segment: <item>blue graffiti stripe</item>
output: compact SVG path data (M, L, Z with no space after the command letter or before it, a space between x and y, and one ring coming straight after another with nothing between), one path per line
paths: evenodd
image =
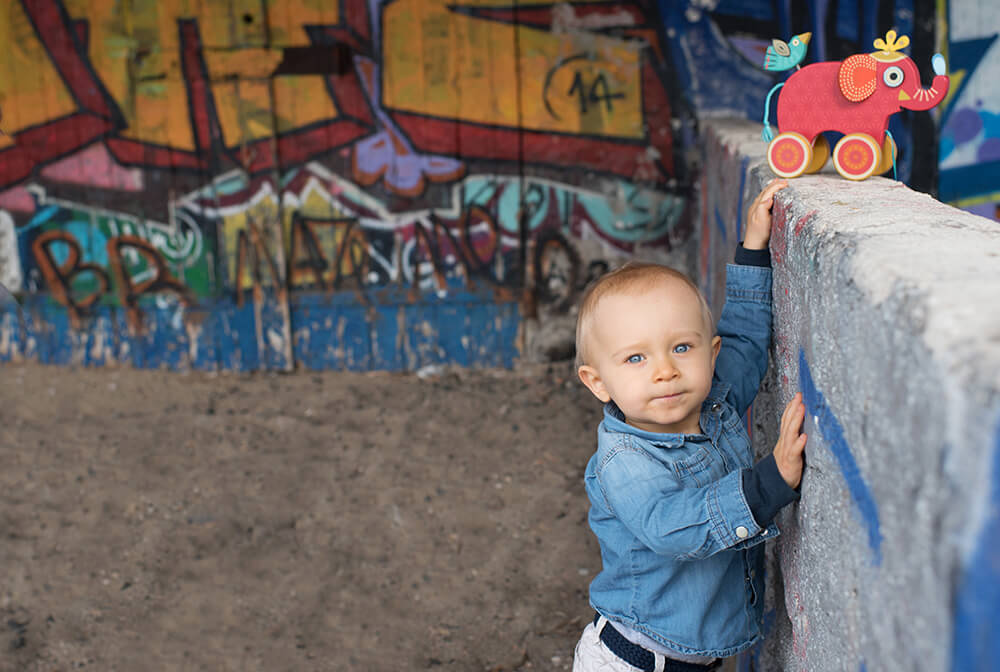
M991 194L998 191L998 178L1000 178L1000 161L989 161L961 167L942 170L939 173L939 193L941 200L946 202L956 200L960 198Z
M1000 422L992 446L991 492L989 497L988 518L979 533L977 548L965 562L965 570L958 584L953 628L951 668L954 672L971 672L996 670L1000 660L1000 638L996 634L996 627L1000 620Z
M715 207L714 213L716 224L719 230L722 237L724 243L726 241L727 235L725 221L719 211L718 207Z
M800 349L799 358L799 384L808 413L814 417L818 428L827 444L837 460L853 500L867 529L869 545L874 555L874 564L881 565L881 536L877 505L862 475L846 440L842 426L827 403L822 393L816 388L804 352Z

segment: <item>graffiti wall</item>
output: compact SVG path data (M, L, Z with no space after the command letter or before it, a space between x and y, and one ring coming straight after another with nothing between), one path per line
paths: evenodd
M174 0L122 3L111 0L11 0L0 14L0 35L10 47L0 61L0 282L18 296L20 306L0 308L0 358L27 357L47 362L209 368L410 368L443 362L505 366L518 357L523 318L567 311L595 269L642 249L688 268L693 222L692 186L701 174L697 152L698 118L725 115L760 120L767 92L788 73L765 72L761 58L771 39L811 30L809 61L834 60L864 50L889 27L911 35L913 58L929 73L935 28L945 17L931 0L866 0L859 2L602 1L489 3L430 0ZM950 13L948 60L961 81L945 113L941 147L941 191L949 200L992 208L991 153L991 34L981 34L997 11L969 0L976 12ZM936 134L930 114L895 115L890 128L900 147L899 177L917 188L934 189L938 169L937 144L911 140Z
M956 73L955 90L943 115L940 148L940 195L942 200L984 216L1000 220L1000 93L995 84L1000 74L1000 45L996 42L1000 31L1000 8L996 4L978 0L953 0L948 4L947 45L949 60Z
M12 0L0 15L0 35L9 46L0 63L0 280L20 297L21 308L2 312L0 356L92 364L124 361L140 366L224 368L411 368L438 362L501 365L513 362L520 317L542 306L564 312L587 278L576 242L590 238L610 254L631 254L639 245L667 251L690 235L685 216L690 188L682 129L693 126L680 101L656 12L644 3L451 3L423 0L120 2L112 0Z

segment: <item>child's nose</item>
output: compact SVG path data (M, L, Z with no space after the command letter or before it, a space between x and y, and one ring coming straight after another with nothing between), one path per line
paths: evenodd
M676 376L678 372L671 358L668 357L657 360L654 376L656 380L668 380Z

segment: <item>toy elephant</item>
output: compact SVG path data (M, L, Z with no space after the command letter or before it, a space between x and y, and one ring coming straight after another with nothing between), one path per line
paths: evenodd
M887 130L890 116L902 109L927 110L944 100L950 85L943 56L936 54L932 60L935 76L930 87L922 89L917 65L900 51L910 43L908 38L889 30L885 40L875 39L876 52L853 55L841 62L824 62L808 65L793 73L783 85L777 105L778 136L772 138L765 111L765 139L770 141L767 152L768 161L774 173L781 177L790 178L820 170L830 155L829 144L821 132L836 131L844 134L832 150L833 162L840 175L850 180L863 180L874 174L882 174L894 166L896 146ZM779 88L780 84L768 94L768 99Z

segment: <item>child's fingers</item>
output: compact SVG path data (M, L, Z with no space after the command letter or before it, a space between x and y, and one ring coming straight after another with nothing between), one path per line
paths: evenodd
M802 408L801 399L801 393L797 393L786 405L782 419L783 420L782 425L784 426L786 418L790 418L793 413Z
M780 436L784 439L789 440L800 431L804 421L805 411L805 407L801 400L801 393L797 393L787 404L780 423Z
M790 429L800 430L804 421L805 413L805 408L800 399L796 398L795 401L795 405L791 421Z
M778 180L776 179L769 183L760 193L757 198L758 208L765 206L769 210L773 205L773 199L775 194L780 190L788 186L787 180Z
M775 179L767 184L761 193L769 198L773 197L776 192L788 186L788 181L784 179Z

